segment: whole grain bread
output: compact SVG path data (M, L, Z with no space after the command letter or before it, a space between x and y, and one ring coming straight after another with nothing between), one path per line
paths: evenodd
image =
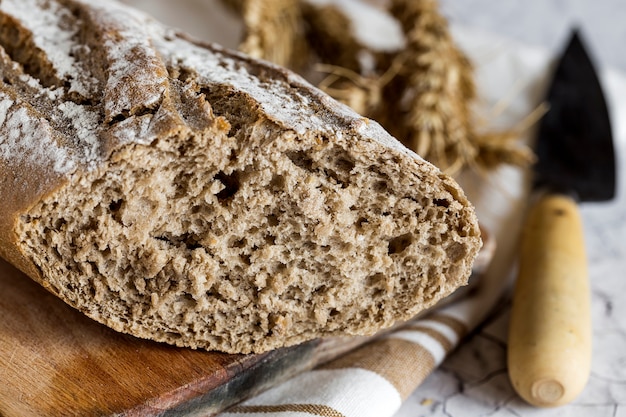
M0 254L66 302L108 327L137 336L178 345L237 353L260 352L322 336L346 334L369 334L417 314L466 282L481 242L474 210L457 184L388 135L377 123L357 115L286 70L213 45L201 43L130 8L109 0L0 0Z

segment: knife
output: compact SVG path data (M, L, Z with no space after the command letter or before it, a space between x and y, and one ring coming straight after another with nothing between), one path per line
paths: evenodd
M549 110L540 123L536 146L537 162L534 167L533 199L522 231L518 277L514 290L508 340L508 366L511 383L521 397L534 406L548 407L562 405L574 399L585 387L591 368L591 334L590 294L582 224L577 204L583 202L611 200L615 194L615 160L609 116L601 87L592 62L586 51L578 31L573 31L570 41L559 61L547 97Z

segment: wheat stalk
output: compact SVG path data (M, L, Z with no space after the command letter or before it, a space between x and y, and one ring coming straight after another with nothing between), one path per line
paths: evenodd
M475 91L469 61L453 42L449 33L446 20L440 15L437 2L433 0L391 0L390 11L401 23L407 39L406 47L393 58L402 68L399 74L400 82L394 83L394 88L388 91L387 97L393 104L394 110L402 115L400 138L408 147L448 172L454 173L477 158L478 147L470 141L470 114L467 103L474 99Z
M440 14L438 2L434 0L391 0L389 10L401 23L407 39L406 48L394 56L392 60L402 66L398 81L389 84L385 97L393 107L391 111L396 112L400 128L397 135L406 145L450 174L456 174L466 167L476 167L480 169L491 169L503 163L524 166L530 164L534 157L529 148L518 143L519 135L512 131L479 133L470 107L476 97L473 68L469 60L453 41L446 19Z
M359 52L365 48L354 38L351 19L342 12L339 8L331 3L327 4L318 4L302 1L303 9L303 16L307 29L307 40L318 60L323 63L351 70L360 73Z
M245 28L244 38L239 47L241 51L253 57L270 61L282 66L294 69L300 69L308 55L306 42L302 30L302 21L300 0L225 0L228 5L241 13Z

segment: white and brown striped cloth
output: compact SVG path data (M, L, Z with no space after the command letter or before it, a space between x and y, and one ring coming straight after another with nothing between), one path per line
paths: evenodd
M384 417L392 416L400 407L402 403L443 360L450 351L454 349L465 335L481 322L502 294L504 283L498 286L490 285L481 285L466 297L445 306L424 317L413 320L392 333L368 343L338 358L315 369L303 373L251 399L224 412L220 417L265 417L272 415L283 417Z

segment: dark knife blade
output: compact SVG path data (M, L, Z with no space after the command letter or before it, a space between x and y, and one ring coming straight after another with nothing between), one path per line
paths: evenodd
M550 109L541 123L536 144L538 161L535 166L534 187L536 191L527 216L522 235L518 277L514 294L510 321L507 359L511 383L520 396L533 405L549 407L561 405L573 400L585 387L591 368L591 322L590 293L582 221L577 204L586 201L604 201L612 198L615 193L615 161L609 115L597 75L578 33L574 33L558 64L547 98Z
M574 31L568 45L557 66L547 97L549 110L541 122L537 139L536 150L538 161L535 167L535 188L547 187L554 191L573 194L581 201L605 201L613 198L615 194L615 159L609 114L602 89L592 61L584 46L579 31Z

